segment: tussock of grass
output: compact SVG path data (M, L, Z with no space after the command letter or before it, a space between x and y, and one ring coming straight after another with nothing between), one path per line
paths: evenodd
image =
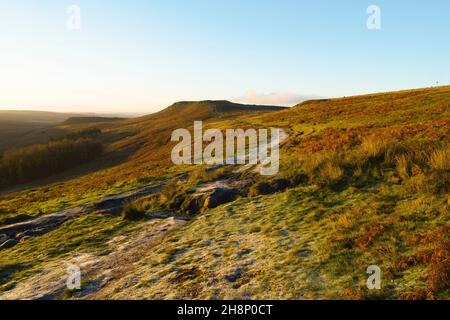
M368 160L382 160L387 151L389 147L389 142L374 135L363 138L362 143L359 150L363 156L367 157Z
M124 220L135 221L141 220L145 217L146 213L146 211L143 207L136 203L128 203L123 206L121 213L121 215Z
M216 181L225 178L230 172L230 167L224 166L216 168L207 168L201 167L198 169L191 171L189 175L189 179L190 183L195 184L204 183L212 181Z
M435 151L431 154L429 162L430 166L430 167L436 170L450 170L450 147L448 146L446 147Z
M341 180L344 175L344 171L341 169L339 165L330 161L327 161L321 168L318 175L319 179L319 183L323 185L331 185L337 183Z
M400 155L395 158L397 171L400 177L404 179L408 179L410 177L411 173L411 164L410 160L406 155L402 154L403 155Z

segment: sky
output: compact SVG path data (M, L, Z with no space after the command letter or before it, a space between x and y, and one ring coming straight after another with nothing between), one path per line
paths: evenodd
M450 0L398 0L348 0L344 1L324 0L88 0L0 0L0 109L44 110L64 112L129 112L152 113L180 100L224 99L244 103L274 104L290 106L309 98L343 96L450 84ZM369 29L367 7L375 4L380 10L381 29ZM72 4L80 9L80 28L73 28L74 11L67 11Z

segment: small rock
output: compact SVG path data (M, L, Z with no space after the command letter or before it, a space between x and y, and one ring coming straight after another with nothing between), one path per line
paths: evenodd
M32 237L35 235L35 231L33 230L27 230L23 232L16 235L17 238Z
M290 184L289 180L285 179L275 179L273 182L273 184L276 189L276 191L283 191L287 189L290 185Z
M203 243L203 245L208 247L211 246L212 242L211 240L204 240Z
M243 273L243 269L241 268L235 268L231 273L224 276L224 277L227 281L232 282L232 283L237 281L238 279L242 277Z
M0 234L0 244L1 244L8 240L9 238L8 236L4 234Z
M252 251L251 249L247 248L248 249L244 249L237 252L237 256L238 258L242 258L242 257L251 253Z
M8 240L2 244L0 246L0 250L6 249L10 248L14 246L18 243L18 241L14 239L10 239Z
M33 239L33 237L31 236L24 236L20 238L20 243L22 243L28 240Z
M213 191L207 198L204 204L204 207L209 208L215 208L223 204L234 201L236 198L238 193L237 190L225 188L218 188Z
M204 200L201 196L198 196L194 197L188 201L187 205L185 205L183 209L189 214L192 215L199 213L204 202Z

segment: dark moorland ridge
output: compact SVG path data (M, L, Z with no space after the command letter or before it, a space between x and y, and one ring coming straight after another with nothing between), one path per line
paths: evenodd
M182 101L175 103L167 108L168 111L173 111L182 108L207 108L216 112L221 112L244 111L273 111L287 109L287 107L276 106L268 105L256 105L233 103L226 100L206 100L204 101Z
M88 124L92 124L106 122L111 122L116 121L125 120L125 118L113 117L99 117L84 116L80 117L71 117L61 123L61 125L67 125Z

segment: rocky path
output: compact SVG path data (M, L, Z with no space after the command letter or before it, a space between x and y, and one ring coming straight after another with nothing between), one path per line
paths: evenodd
M135 265L142 257L146 255L170 232L183 226L189 220L181 218L166 218L164 219L154 219L140 224L138 230L127 236L121 236L111 239L108 243L110 254L99 256L88 253L76 254L53 261L45 265L40 272L20 282L12 289L0 295L0 300L16 300L57 299L67 293L67 280L69 277L68 266L76 266L80 269L82 286L80 291L75 292L68 298L79 299L91 299L101 290L104 294L114 294L107 288L114 287L115 283L125 275L133 274L136 267Z
M107 214L118 214L125 203L147 196L160 190L163 184L156 185L131 190L121 193L104 197L94 202L81 205L49 214L27 221L0 227L0 250L10 248L18 243L20 239L26 236L38 236L49 232L57 228L64 223L80 216L94 213Z
M106 255L99 256L89 252L77 253L51 261L44 265L39 272L23 280L10 290L0 294L0 300L19 299L33 300L38 299L59 299L67 292L68 267L72 265L79 267L81 272L82 290L74 293L70 298L79 299L99 298L101 296L113 296L118 289L116 284L123 276L133 274L137 264L143 256L147 255L168 233L185 225L192 218L156 216L154 219L140 223L133 232L124 236L115 237L107 243L111 251ZM50 214L28 221L7 226L0 228L0 233L17 242L24 236L38 236L55 229L64 223L81 215L94 214L118 214L124 204L159 191L165 184L160 184L105 197L95 202L82 205ZM226 202L233 201L240 190L251 181L240 181L233 175L227 179L206 183L197 187L192 198L199 198L208 199L209 203L208 207L214 207Z

